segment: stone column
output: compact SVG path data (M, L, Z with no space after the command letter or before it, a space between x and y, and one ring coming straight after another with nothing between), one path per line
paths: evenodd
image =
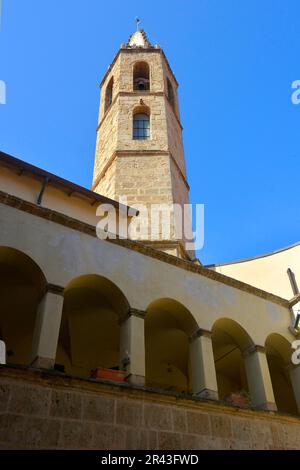
M0 340L0 364L6 364L6 345L4 341Z
M63 307L63 288L48 283L46 292L39 305L37 313L33 337L32 354L32 366L40 368L47 368L49 369L54 367L59 334Z
M289 369L289 373L295 398L296 401L299 414L300 414L300 365L296 366L290 366Z
M261 346L252 346L243 352L247 379L252 402L254 406L260 409L275 411L277 409L275 401L271 379L265 351L265 348Z
M190 353L191 367L193 391L194 395L204 398L216 400L218 399L218 391L215 367L211 335L212 337L212 333L208 331L200 329L190 337Z
M121 331L120 334L120 368L127 372L126 380L131 383L137 385L145 385L145 349L144 326L144 319L147 312L131 308L126 317L121 319L120 324Z

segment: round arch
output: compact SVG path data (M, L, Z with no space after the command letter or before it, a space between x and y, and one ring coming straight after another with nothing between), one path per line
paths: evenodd
M243 356L243 352L254 345L252 339L243 327L237 321L227 318L220 318L213 324L212 331L212 341L219 394L219 399L230 399L232 393L241 392L249 393L249 390Z
M98 367L119 369L120 335L119 319L125 316L129 309L129 304L123 292L111 281L104 277L97 274L79 276L74 279L66 286L65 291L63 311L56 360L57 364L64 367L65 371L73 375L90 376L92 370Z
M144 105L140 105L133 108L132 117L132 136L133 140L148 140L150 137L150 108Z
M150 119L151 110L150 112L150 107L149 107L145 105L137 105L139 106L134 106L132 110L132 117L133 117L138 114L144 114L148 116Z
M188 392L192 391L189 351L189 338L198 328L197 323L190 311L178 301L168 298L162 298L154 301L148 306L145 321L145 341L146 363L146 383L151 386L172 390Z
M37 310L46 288L46 279L41 269L35 261L26 254L14 248L6 246L0 246L0 296L1 300L0 319L0 339L4 341L7 353L7 362L18 364L29 364L31 360L33 334L35 325Z
M134 63L133 68L133 89L139 91L149 91L150 89L150 69L149 64L145 61L139 61Z
M293 389L290 375L291 365L291 357L294 350L292 349L289 341L281 335L277 333L272 333L267 337L265 345L268 364L275 398L278 411L294 414L298 414L298 411L295 396Z

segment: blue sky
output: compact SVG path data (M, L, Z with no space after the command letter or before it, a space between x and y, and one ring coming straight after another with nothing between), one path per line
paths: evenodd
M184 129L185 151L192 203L205 203L205 244L199 255L203 263L223 262L274 250L300 240L299 182L300 166L300 105L296 106L291 103L291 83L300 78L299 54L300 21L298 0L154 0L150 2L122 1L106 2L98 0L3 0L0 37L0 79L5 81L7 88L7 105L0 105L0 149L86 187L91 187L99 97L98 84L122 42L126 42L134 27L134 18L139 15L151 41L163 47L179 83L181 118Z

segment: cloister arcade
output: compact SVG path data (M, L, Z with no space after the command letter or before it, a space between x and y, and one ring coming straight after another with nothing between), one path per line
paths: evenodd
M272 331L265 339L265 344L256 344L242 323L222 315L212 323L211 329L204 328L187 307L176 299L165 297L155 298L142 310L130 305L126 293L105 275L94 273L77 276L60 289L56 286L47 282L46 276L36 262L26 254L14 248L2 246L0 250L0 338L6 345L8 364L26 365L44 368L59 368L69 375L91 378L92 369L99 367L125 370L129 381L135 384L212 399L224 400L232 393L243 390L248 393L253 407L278 411L295 415L300 413L300 368L291 364L291 342L281 334ZM130 360L124 363L126 356Z

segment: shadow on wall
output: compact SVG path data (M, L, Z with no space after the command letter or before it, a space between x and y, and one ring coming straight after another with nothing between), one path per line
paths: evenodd
M189 338L198 328L197 324L191 313L180 303L171 299L160 299L151 303L148 307L145 322L145 341L146 363L146 382L147 386L162 388L169 390L192 393L191 369L189 349Z
M25 254L15 249L8 247L0 247L0 297L1 301L0 312L0 339L5 340L8 362L25 365L30 364L32 359L31 355L32 351L33 335L38 306L45 292L46 286L46 280L44 274L35 262Z
M98 275L85 275L72 280L65 289L65 293L61 326L56 358L56 362L63 365L67 374L91 377L91 370L101 367L118 369L120 364L120 329L119 320L128 313L129 305L126 298L117 286L107 279Z
M129 304L124 294L113 282L98 274L79 276L65 287L61 325L56 356L56 367L71 375L91 377L91 370L101 367L111 369L120 369L122 360L120 353L121 322L129 313ZM162 298L154 301L148 306L144 323L145 345L146 386L191 394L193 392L190 341L192 337L200 328L190 311L178 301L168 298ZM30 365L32 361L33 343L38 307L46 292L47 282L41 269L29 256L13 248L0 246L0 340L6 345L6 358L8 363ZM251 400L250 387L253 392L253 380L249 385L249 362L246 368L245 352L254 347L254 343L244 328L232 319L222 318L215 322L212 329L212 343L219 397L222 401L228 399L233 393L242 392L245 404ZM273 333L266 339L265 352L261 352L272 383L276 403L279 411L298 415L296 390L298 390L299 372L295 379L291 365L291 344L279 334ZM193 363L194 373L201 372L201 361ZM140 361L144 361L144 352L141 351Z

